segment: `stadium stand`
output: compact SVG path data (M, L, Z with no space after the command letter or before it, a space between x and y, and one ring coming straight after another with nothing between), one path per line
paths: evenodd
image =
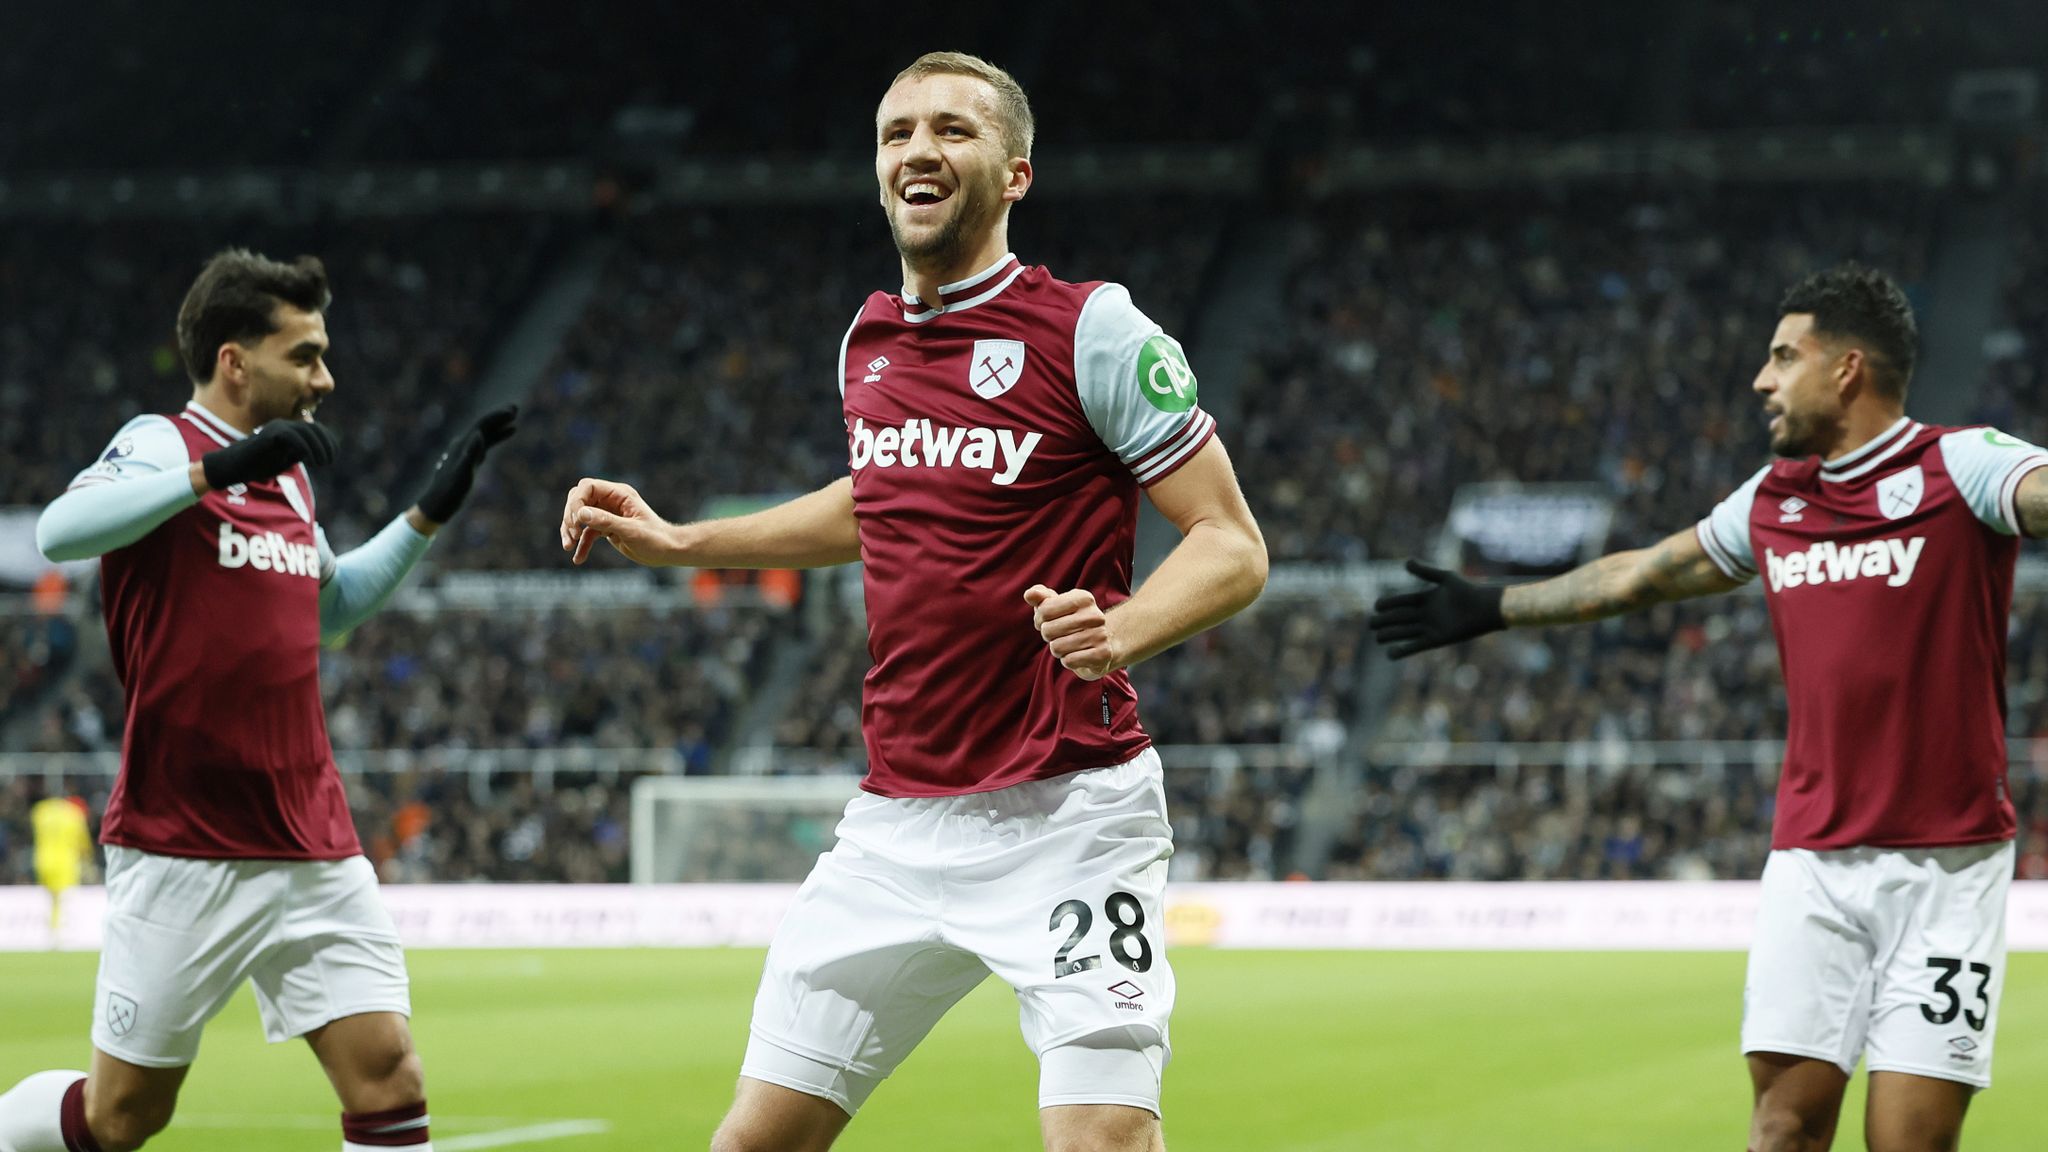
M1222 428L1278 565L1361 566L1431 552L1460 484L1497 479L1588 482L1616 501L1608 546L1638 545L1691 523L1764 459L1751 378L1779 291L1803 271L1847 255L1889 268L1925 305L1947 188L1934 181L1501 180L1365 191L1317 185L1326 154L1351 146L1613 133L1941 123L1955 70L2039 59L2048 27L2008 0L1937 22L1900 0L1796 18L1728 0L1695 7L1682 60L1643 51L1660 13L1614 2L1473 26L1430 11L1226 8L1212 21L1166 21L1133 6L1090 6L1099 43L1135 46L1120 68L1063 68L1049 42L1079 6L1064 0L1003 17L1041 121L1042 183L1011 233L1020 256L1064 274L1123 280L1151 316L1197 348L1233 241L1271 219L1293 236L1280 282L1284 318L1243 363L1197 365L1239 383ZM526 398L528 433L495 457L473 503L431 554L429 577L562 569L551 518L562 490L584 473L633 481L671 515L814 488L842 468L842 432L826 383L853 304L896 280L883 223L866 200L779 189L775 203L683 203L652 190L658 165L680 158L861 157L875 84L900 53L879 25L829 41L761 13L630 5L570 14L566 27L495 21L480 0L294 18L324 50L255 103L212 74L169 77L161 106L110 109L108 92L135 89L152 52L190 48L204 28L125 1L105 54L27 20L0 70L0 98L54 110L0 125L0 170L282 167L319 179L353 166L588 160L620 182L608 217L510 208L387 218L291 207L282 217L0 221L0 452L0 506L47 502L130 412L175 407L186 390L170 336L171 311L198 261L228 241L329 260L341 463L319 478L323 522L346 549L399 509L570 240L609 248L595 290ZM1769 741L1784 731L1774 643L1760 598L1744 593L1591 627L1504 636L1390 669L1369 651L1358 605L1286 597L1135 670L1149 728L1163 746L1202 749L1170 778L1181 878L1286 877L1310 849L1303 816L1330 765L1358 774L1323 875L1378 878L1750 875L1761 860L1771 778L1754 764L1430 763L1420 749L1495 742ZM365 836L390 880L623 878L626 792L655 750L692 772L724 769L742 738L770 743L769 771L857 771L864 628L830 587L796 610L397 606L324 658L331 724ZM86 604L65 615L0 615L0 719L10 750L74 754L118 747L122 709ZM2035 186L2012 237L1979 418L2048 441L2048 268ZM1061 151L1133 145L1249 145L1262 164L1257 190L1083 197L1062 186ZM2011 734L2048 737L2048 597L2024 593L2011 626ZM553 747L618 754L603 768L459 770L450 755ZM2048 765L2019 766L2023 867L2048 876ZM21 816L41 777L0 776L0 876L24 876ZM741 25L765 50L744 90L700 86ZM1129 72L1202 76L1196 90L1128 84ZM963 43L993 35L994 16L947 15ZM768 695L786 702L750 732L741 719ZM263 35L276 14L250 8L242 28Z
M133 222L0 228L0 451L27 465L0 475L0 504L45 504L100 453L115 431L133 414L177 410L191 393L175 344L175 313L195 271L214 250L243 245L283 259L306 251L324 256L335 296L328 320L337 390L322 413L343 439L342 455L330 473L316 474L322 519L337 549L353 546L410 503L412 493L400 491L440 447L466 406L510 304L527 286L556 222L537 216L483 214L283 227L259 221ZM50 403L53 389L68 399Z

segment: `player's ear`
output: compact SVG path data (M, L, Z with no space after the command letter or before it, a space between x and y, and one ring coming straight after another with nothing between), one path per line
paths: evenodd
M1860 379L1866 387L1874 384L1870 371L1868 358L1864 350L1853 345L1848 345L1844 350L1837 364L1836 372L1838 391L1846 391L1851 383Z
M1030 159L1015 157L1008 162L1008 179L1002 197L1005 202L1019 202L1024 197L1032 183L1034 174Z
M243 351L235 341L226 341L221 344L217 350L213 379L218 382L234 385L241 384L244 371Z

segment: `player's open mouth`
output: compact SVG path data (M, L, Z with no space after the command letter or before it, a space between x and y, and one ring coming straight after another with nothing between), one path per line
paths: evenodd
M934 182L920 181L907 184L901 192L901 199L912 207L933 205L942 202L950 197L951 191Z

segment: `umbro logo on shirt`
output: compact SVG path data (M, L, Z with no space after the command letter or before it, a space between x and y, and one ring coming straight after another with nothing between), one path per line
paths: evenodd
M1788 498L1780 503L1781 514L1780 523L1802 522L1803 518L1802 512L1808 505L1803 499L1795 496Z

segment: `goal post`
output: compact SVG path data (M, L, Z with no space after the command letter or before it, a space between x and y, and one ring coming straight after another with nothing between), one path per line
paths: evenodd
M858 777L852 775L708 777L648 775L634 781L631 796L631 881L636 884L703 882L799 882L807 876L819 855L833 847L835 827L848 802L859 792Z

